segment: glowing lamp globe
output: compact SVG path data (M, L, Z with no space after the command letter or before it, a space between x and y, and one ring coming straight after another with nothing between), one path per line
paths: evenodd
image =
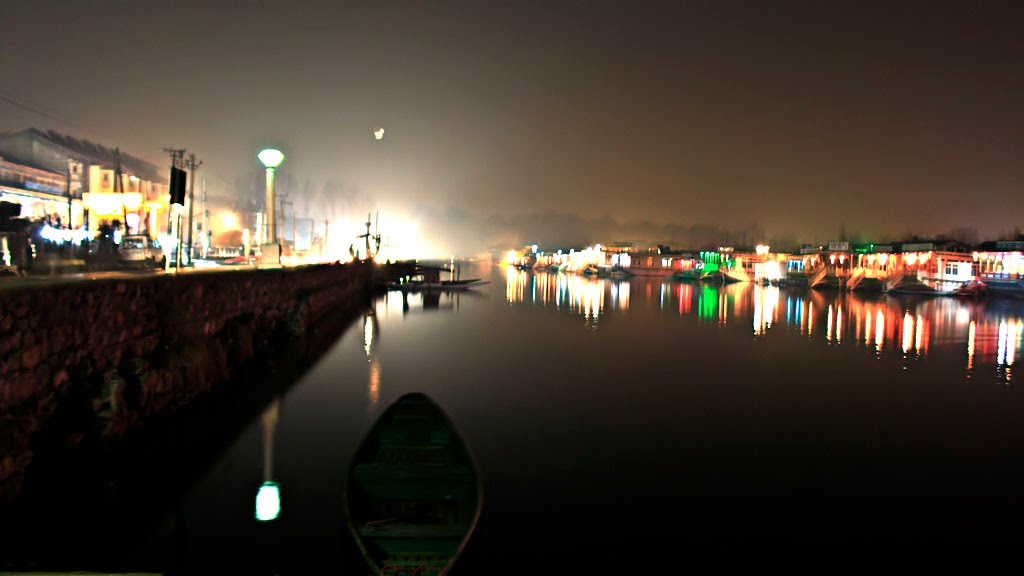
M285 157L283 153L276 149L267 148L258 153L258 157L262 164L269 169L274 169L282 163Z
M280 512L280 498L279 485L274 482L267 481L262 484L258 492L256 499L256 511L255 516L257 520L262 522L271 521L277 518Z

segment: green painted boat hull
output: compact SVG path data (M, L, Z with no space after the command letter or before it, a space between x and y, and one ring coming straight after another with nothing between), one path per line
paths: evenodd
M470 451L444 412L424 394L412 393L401 397L384 411L356 452L348 475L346 500L349 528L374 574L398 575L415 573L423 576L446 573L457 559L476 526L482 506L482 490L477 467Z

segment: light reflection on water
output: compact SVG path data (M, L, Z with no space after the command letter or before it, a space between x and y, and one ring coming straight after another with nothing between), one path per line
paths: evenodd
M896 353L909 360L926 359L931 348L938 346L945 350L959 348L964 355L965 377L971 380L979 363L995 366L997 383L1010 384L1016 356L1020 353L1024 331L1024 303L1006 300L978 301L945 297L899 298L747 284L716 285L681 283L667 279L633 278L628 280L594 279L572 274L529 273L509 268L506 272L506 300L510 305L525 304L552 307L583 318L587 327L596 328L599 317L611 314L638 313L644 309L673 312L682 317L694 316L703 323L721 327L740 325L749 326L755 339L768 338L774 330L783 329L803 335L810 340L823 340L827 346L858 346L875 354Z

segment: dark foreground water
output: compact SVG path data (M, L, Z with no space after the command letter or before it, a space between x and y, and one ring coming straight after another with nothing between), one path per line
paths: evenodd
M382 410L405 392L424 391L447 412L475 454L483 475L485 505L480 523L456 574L600 574L613 565L619 574L678 573L694 567L806 567L826 570L900 555L914 566L945 563L952 555L981 560L1008 553L1019 543L1024 483L1024 403L1018 371L1024 316L1022 302L870 297L745 285L714 287L636 278L626 282L527 274L496 267L477 271L493 283L471 292L432 299L391 293L356 322L323 359L275 401L259 408L245 431L207 466L182 459L180 467L199 467L197 479L179 490L143 497L139 512L110 511L131 524L132 537L102 547L103 534L82 534L94 553L85 553L60 538L41 555L37 568L264 574L365 574L367 570L345 526L343 495L348 464L356 447ZM266 478L279 482L282 508L276 521L254 520L257 489ZM45 510L48 522L91 526L81 510Z

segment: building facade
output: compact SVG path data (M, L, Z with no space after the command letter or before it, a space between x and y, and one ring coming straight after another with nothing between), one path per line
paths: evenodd
M166 227L169 211L167 181L153 164L111 148L56 132L31 128L0 136L0 187L14 201L22 205L22 217L45 218L52 214L68 215L71 229L84 228L95 233L102 224L127 223L126 233L145 234L154 239ZM62 215L61 226L67 228L66 221Z

